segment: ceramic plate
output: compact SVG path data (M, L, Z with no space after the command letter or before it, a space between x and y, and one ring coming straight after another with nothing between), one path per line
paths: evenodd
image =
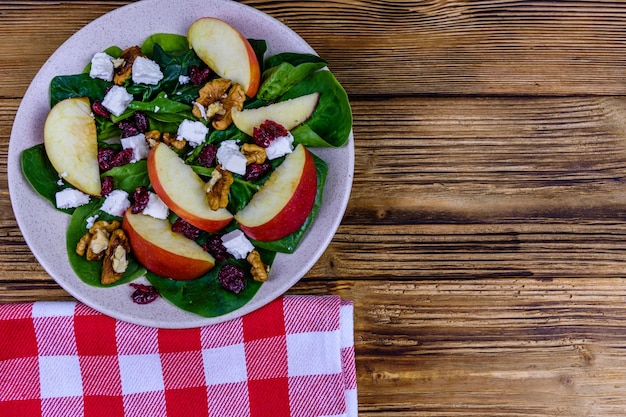
M213 16L229 22L249 38L264 39L268 42L268 54L290 51L295 52L316 53L301 37L277 20L251 7L227 0L190 0L178 2L167 0L144 0L119 8L91 22L68 39L45 63L30 85L17 112L10 140L8 159L8 175L11 200L18 224L27 243L41 265L66 291L80 301L103 313L118 319L142 325L169 328L187 328L212 324L244 315L266 304L281 295L297 282L319 259L335 234L346 208L352 183L354 160L354 149L352 133L347 144L342 148L313 149L315 153L329 164L329 172L319 215L294 254L277 254L269 279L250 302L238 310L216 318L205 318L183 311L161 298L147 306L133 303L130 297L132 289L127 285L103 289L89 286L77 277L70 266L65 248L65 233L70 217L56 210L33 190L23 176L20 165L20 156L23 150L42 142L43 125L49 109L49 83L54 76L80 73L93 54L113 45L125 47L141 43L149 35L161 32L185 34L189 26L195 19L206 16Z

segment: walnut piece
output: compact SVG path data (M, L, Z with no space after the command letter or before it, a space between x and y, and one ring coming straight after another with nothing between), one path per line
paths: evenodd
M241 148L241 153L245 156L247 161L247 165L255 163L260 164L264 163L267 158L266 152L264 148L258 145L250 143L244 143Z
M143 55L140 46L132 46L132 47L125 49L117 60L117 65L114 71L114 77L113 82L117 85L123 85L127 79L131 76L132 72L132 67L136 57Z
M230 188L234 181L232 174L228 171L223 169L221 165L219 165L212 171L211 178L206 185L206 190L209 206L213 210L217 210L220 208L226 208L228 204L228 197L230 190Z
M231 85L231 81L223 78L219 78L208 82L200 89L199 96L194 102L194 106L192 112L197 118L201 118L207 120L212 120L213 127L218 130L223 130L230 126L232 122L232 116L231 112L233 108L242 109L246 97L243 88L238 84Z
M264 282L268 280L269 269L269 265L265 265L261 260L260 253L256 250L252 250L245 259L252 265L251 274L254 280L258 282Z
M80 240L76 248L76 253L80 256L85 256L87 260L92 261L102 259L109 244L109 237L112 232L120 228L120 221L114 221L110 222L102 220L95 223L89 230Z
M106 285L111 284L119 280L128 267L128 261L127 256L130 252L130 246L128 238L122 229L117 229L111 233L109 244L104 257L101 276L101 284Z

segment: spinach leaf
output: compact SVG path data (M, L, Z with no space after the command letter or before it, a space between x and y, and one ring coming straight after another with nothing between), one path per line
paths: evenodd
M150 182L148 174L147 164L147 160L141 160L134 163L126 164L122 166L113 168L110 170L102 173L101 177L112 176L116 189L121 189L132 195L135 189L140 186L149 186Z
M133 111L141 111L153 113L167 113L176 114L186 112L190 113L192 108L190 105L169 99L165 92L160 92L152 101L133 101L128 105L128 110Z
M258 61L260 68L261 74L264 70L264 56L267 50L267 43L265 40L253 39L247 39L254 51Z
M169 52L187 50L189 49L189 45L187 39L184 35L163 33L157 33L148 37L141 46L142 53L147 56L152 56L156 44L158 44L163 51Z
M111 84L104 80L91 78L89 74L83 73L82 74L61 76L56 76L51 80L50 89L50 103L52 107L60 101L68 98L83 97L88 97L91 102L103 99L106 89Z
M47 200L56 208L56 202L55 195L65 187L58 184L59 176L57 172L53 167L48 158L43 144L39 144L23 151L21 155L21 168L27 180L36 192ZM56 209L66 213L71 213L75 209Z
M279 97L308 76L318 70L323 68L327 65L326 61L312 54L279 54L268 59L269 63L281 62L272 66L263 73L263 82L256 96L264 101L273 101Z
M102 268L102 261L89 261L84 257L79 256L75 250L77 245L81 238L87 231L86 224L88 218L94 215L99 215L98 220L121 220L120 218L112 216L99 210L104 199L97 199L86 205L81 206L76 209L72 215L66 234L66 247L68 254L71 267L80 279L87 284L96 287L109 287L127 283L133 281L146 273L146 269L141 265L131 256L128 257L129 264L127 269L120 280L110 285L105 285L101 284L100 279Z

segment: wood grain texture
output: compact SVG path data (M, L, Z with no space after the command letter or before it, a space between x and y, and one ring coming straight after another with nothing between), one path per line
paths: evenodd
M618 416L626 411L626 192L626 1L372 1L248 1L243 1L291 26L323 56L349 93L354 113L355 157L354 185L342 224L327 251L290 294L336 294L355 301L355 338L360 415L365 417ZM43 62L69 36L95 18L131 1L21 1L0 2L0 215L0 302L71 299L39 265L21 236L9 202L6 159L12 122L24 91Z

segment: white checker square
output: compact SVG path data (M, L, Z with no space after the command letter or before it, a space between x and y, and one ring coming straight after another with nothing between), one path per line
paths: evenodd
M123 395L156 391L160 391L164 389L164 383L160 358L158 354L140 354L138 355L119 355L119 361L122 389Z
M225 347L206 349L202 351L204 369L207 386L214 385L241 382L247 380L247 375L245 353L244 344L238 344Z
M39 356L39 362L40 376L41 398L49 398L79 396L83 396L83 391L81 374L79 360L78 356Z
M341 348L347 348L354 346L353 313L353 305L342 305L340 309L340 316L341 338Z
M287 335L288 369L288 376L327 375L341 373L342 371L340 349L340 337L339 330L331 332L316 332L291 334Z
M32 317L36 318L41 317L56 317L73 316L75 309L77 303L72 301L64 302L52 302L41 301L33 303L32 311Z

